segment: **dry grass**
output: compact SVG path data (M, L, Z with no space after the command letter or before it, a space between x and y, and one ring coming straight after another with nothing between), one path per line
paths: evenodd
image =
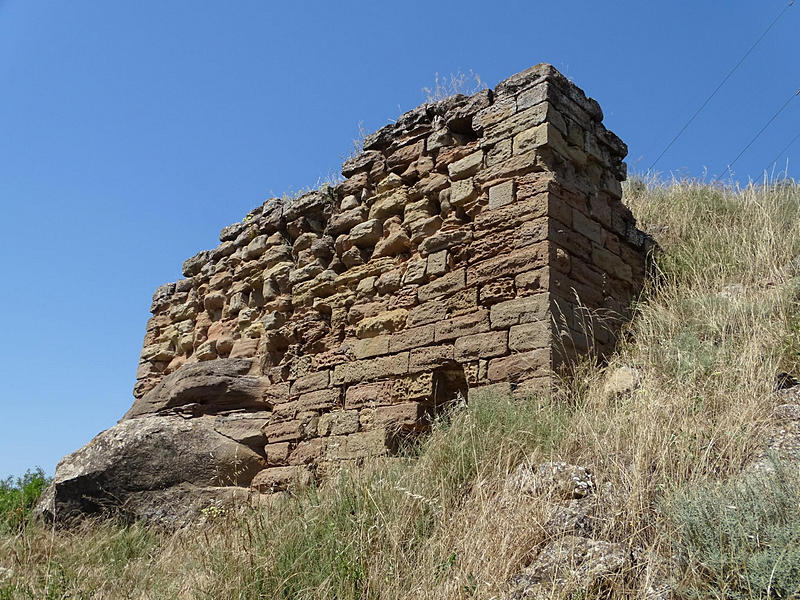
M617 585L615 597L640 598L660 564L669 564L673 526L664 514L675 492L737 474L759 449L760 434L776 401L771 392L776 372L798 370L800 338L794 259L800 252L800 188L789 184L729 190L688 182L666 184L632 184L626 189L627 201L642 224L655 234L664 251L658 258L659 276L644 293L623 341L609 368L625 364L640 371L641 388L618 398L602 392L608 369L584 363L551 401L530 400L516 405L503 398L485 398L459 410L437 425L432 436L404 459L371 464L360 470L343 471L330 485L264 506L221 515L193 528L172 534L112 523L91 523L71 531L52 531L38 524L0 535L0 568L0 598L500 598L507 578L525 564L547 538L545 510L533 500L501 494L506 475L521 461L562 460L591 467L604 493L598 511L599 537L627 545L641 559L640 567ZM681 572L672 571L680 592Z

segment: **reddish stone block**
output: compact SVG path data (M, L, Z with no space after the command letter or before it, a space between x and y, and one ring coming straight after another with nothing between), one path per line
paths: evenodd
M466 284L466 270L462 268L452 272L448 273L426 285L420 286L417 291L417 296L420 302L425 302L434 298L454 293L464 288Z
M434 325L422 325L424 326L406 329L389 337L389 352L393 353L428 345L434 342Z
M479 285L503 276L516 275L517 273L546 265L548 256L548 246L546 242L542 242L471 266L467 268L467 286Z
M488 358L502 355L506 353L508 348L508 332L504 331L492 331L489 332L466 336L456 339L454 346L454 356L457 361L461 362L473 360L481 358Z
M438 342L446 341L467 335L484 332L489 330L489 312L485 309L480 309L472 313L435 323L435 341Z
M451 345L438 345L412 350L410 354L410 362L409 367L411 372L416 372L432 370L450 363L454 360L454 347Z
M490 320L493 329L507 328L517 324L548 320L551 307L551 298L549 294L544 293L519 298L499 303L491 307Z
M504 357L493 359L489 362L487 376L490 381L507 381L516 382L549 374L551 367L551 352L548 347L527 352L514 354Z
M360 360L335 366L332 376L332 384L337 385L348 385L357 382L389 376L400 375L408 373L409 355L407 351L399 354L364 360Z

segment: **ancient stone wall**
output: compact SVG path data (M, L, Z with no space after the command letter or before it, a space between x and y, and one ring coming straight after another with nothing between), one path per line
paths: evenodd
M627 147L603 126L601 107L549 65L539 65L470 97L456 96L417 108L365 139L363 152L343 164L344 183L290 200L272 198L220 233L221 245L192 257L182 266L185 279L160 287L154 295L129 418L152 414L213 415L227 428L240 426L238 436L263 457L265 467L252 482L260 490L277 489L311 465L383 453L403 433L424 430L430 414L458 394L494 384L519 393L547 390L552 372L576 354L592 349L603 355L614 345L614 331L644 279L647 240L620 199Z

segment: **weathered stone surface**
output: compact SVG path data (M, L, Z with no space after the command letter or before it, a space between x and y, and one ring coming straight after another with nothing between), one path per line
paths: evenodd
M545 375L551 370L550 348L545 348L528 352L511 354L505 357L492 359L488 366L487 376L490 381L510 381L514 382Z
M532 564L510 580L512 591L509 597L514 600L552 598L554 593L590 596L602 595L602 586L611 584L631 563L631 553L623 545L570 535L551 541L541 550Z
M488 208L491 210L510 204L514 201L514 180L509 180L509 181L492 186L489 189L489 193Z
M487 358L504 355L508 349L508 333L505 331L496 331L463 336L457 339L454 346L455 353L454 358L459 361L468 361L483 358Z
M489 330L489 312L484 309L480 309L470 314L440 321L435 324L435 341L438 342L446 341L465 336L484 332Z
M123 418L128 419L144 415L160 413L191 403L200 405L205 412L212 413L222 410L268 408L268 404L263 395L268 383L258 377L248 375L252 367L252 361L245 359L219 359L195 364L186 364L174 373L164 378L156 387L141 398L137 399Z
M266 442L262 429L272 416L271 412L266 411L236 413L217 416L214 423L214 431L236 442L247 446L259 452Z
M548 314L551 309L551 299L549 294L537 294L532 296L526 296L498 303L492 306L490 310L490 320L493 328L497 329L510 327L516 324L547 320Z
M261 493L274 493L308 485L311 481L311 474L307 469L301 466L286 466L282 467L271 467L258 472L252 480L251 487Z
M264 459L251 449L215 431L215 418L210 416L191 419L161 415L123 420L113 427L99 434L86 446L62 459L58 464L53 482L40 503L39 511L47 517L62 521L78 515L121 510L133 516L150 511L145 505L150 503L155 493L187 483L194 487L182 488L190 493L192 489L237 485L248 485L253 476L264 466ZM174 513L181 514L183 507L175 506ZM168 520L170 512L166 510L164 518Z
M637 369L624 365L615 369L609 373L603 386L603 394L607 397L613 397L625 395L635 391L641 385L641 374Z
M356 332L357 338L367 338L400 330L404 327L408 314L408 310L400 308L384 312L373 317L369 317L362 320L358 325Z
M569 500L583 498L594 492L595 486L591 471L587 467L572 465L562 462L548 462L535 465L521 464L508 480L509 487L519 493L542 496L557 500Z
M351 362L335 366L331 380L334 385L348 385L360 381L395 375L402 375L408 373L409 352L402 352L395 355Z
M209 258L209 251L202 251L183 262L182 272L185 277L191 277L198 274Z

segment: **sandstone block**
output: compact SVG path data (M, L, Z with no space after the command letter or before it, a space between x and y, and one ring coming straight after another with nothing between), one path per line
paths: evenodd
M515 228L528 221L546 216L548 209L547 194L540 194L539 196L523 200L519 199L511 204L480 213L475 218L474 223L475 237L493 234L500 230L511 228Z
M294 403L298 411L325 410L337 407L341 404L341 392L339 388L334 387L301 394Z
M376 243L373 257L395 256L399 254L408 253L411 249L412 243L406 232L402 229L398 229Z
M353 409L368 406L384 405L416 399L429 399L433 393L433 377L431 373L423 373L368 383L362 383L348 387L345 393L345 409Z
M445 295L449 295L462 289L466 286L466 269L461 268L451 272L425 285L419 287L417 291L417 296L420 302L424 302Z
M335 282L335 288L342 290L347 290L354 286L361 280L366 277L373 276L379 276L384 273L396 269L396 259L389 257L383 257L372 260L364 264L350 268L339 275ZM380 234L377 239L380 239Z
M425 260L411 260L406 263L406 270L402 281L404 285L418 284L423 282L426 273L427 261Z
M488 207L490 210L502 207L512 203L515 199L514 194L514 180L509 180L509 181L492 186L489 188L488 201Z
M420 254L423 256L456 246L469 243L472 239L472 230L466 226L454 229L433 233L428 237L424 239L419 248Z
M291 385L291 395L297 395L324 389L328 387L330 378L330 370L325 369L317 371L301 377L294 381Z
M217 310L222 309L225 304L226 298L223 292L212 292L205 295L203 299L204 304L204 308L209 311Z
M387 452L387 433L382 429L376 429L368 432L355 433L347 436L338 436L329 438L327 449L327 458L334 460L351 460L383 455Z
M334 368L332 379L333 385L349 385L356 382L396 375L402 375L408 373L409 357L408 351L393 355L364 360L360 360L338 365Z
M548 246L546 242L541 242L497 257L493 259L489 259L468 267L466 285L470 287L474 285L479 285L497 278L516 274L546 265L548 257Z
M447 306L443 302L434 300L434 301L423 303L409 310L406 324L409 327L415 327L435 322L447 318Z
M432 370L450 363L454 360L454 349L453 345L439 345L415 349L411 351L409 367L411 372L416 372Z
M324 457L327 447L327 438L312 438L297 443L289 455L288 460L289 465L312 465Z
M500 356L506 353L508 348L508 333L505 331L493 331L489 332L465 336L456 339L454 346L454 355L455 359L462 362L479 359Z
M522 352L547 347L551 344L552 338L551 325L548 320L543 320L535 322L512 326L509 331L508 346L512 352Z
M518 290L525 290L546 292L549 288L549 269L545 268L542 268L521 273L515 277L515 285Z
M379 407L375 409L372 419L372 426L377 427L382 427L391 432L401 429L408 430L419 430L429 428L430 423L426 418L429 414L429 408L424 404L417 402L409 402L405 403Z
M422 219L427 219L434 215L434 206L432 201L426 197L421 200L413 202L409 202L405 205L403 213L403 223L410 223Z
M292 420L267 424L263 430L269 445L279 442L287 442L299 440L304 436L304 428L303 423L299 420Z
M632 271L631 266L627 264L618 256L600 247L592 246L592 262L603 271L610 274L619 279L629 282L633 281Z
M401 329L405 326L408 314L407 309L395 309L393 310L384 312L373 317L363 319L358 325L356 332L357 338L367 338L394 332Z
M256 474L251 483L251 487L261 493L274 493L287 490L297 486L305 486L311 483L311 475L309 471L303 467L299 466L286 466L282 467L271 467L263 470Z
M183 262L182 272L185 277L192 277L198 274L209 258L209 251L202 251Z
M353 227L350 232L349 237L352 243L359 247L366 247L373 246L382 238L383 228L381 222L377 219L373 218Z
M333 215L328 223L327 233L335 237L340 234L350 232L352 228L363 222L366 218L367 211L364 207L356 206L355 208Z
M481 306L490 306L497 303L515 298L516 295L514 279L507 277L492 281L480 287L479 298Z
M488 367L487 376L490 381L508 381L515 382L546 375L551 371L551 357L549 348L545 348L522 353L518 353L503 357L490 360Z
M353 351L357 359L365 359L389 353L389 335L385 335L375 337L355 340L352 344Z
M388 156L387 163L388 167L393 170L397 170L406 166L418 158L424 150L425 146L425 140L421 140L413 144L400 148L396 150Z
M442 250L428 255L427 261L426 272L429 277L438 277L442 275L447 271L448 265L448 250Z
M513 299L493 305L490 310L490 321L493 329L504 329L513 325L537 321L548 320L551 307L551 299L549 294L545 293Z
M486 156L486 162L487 166L494 166L508 160L512 154L512 141L509 137L509 139L500 140L495 144L493 148L489 149Z
M414 328L408 328L398 333L394 334L388 338L388 352L395 353L431 344L434 342L434 328L430 325L423 326Z
M264 452L266 456L266 464L270 467L284 465L288 459L292 446L290 442L279 442L277 443L267 444L264 448Z
M462 206L478 197L479 190L476 188L472 179L465 179L453 182L451 187L450 202L455 206Z
M437 343L450 340L468 335L485 332L489 330L489 311L485 309L479 309L472 313L438 322L435 325L435 340Z
M174 358L175 353L170 342L163 342L165 343L153 344L142 349L141 356L142 360L153 362L162 361L167 362Z
M545 102L526 108L486 129L484 137L482 141L486 144L492 144L496 142L513 136L516 143L517 137L523 133L543 126L553 119L559 119L563 125L563 119L551 105ZM537 146L526 146L520 148L520 152L534 148ZM514 151L517 152L517 146L515 142Z
M369 212L370 219L377 219L382 221L394 215L402 215L408 199L407 193L405 189L401 188L380 196L371 206Z
M605 237L603 229L599 223L587 217L580 211L573 209L572 220L572 226L574 230L597 244L602 246Z
M229 358L248 358L253 357L256 355L259 342L258 338L241 338L235 341L229 355Z
M264 235L261 235L254 238L244 249L244 259L249 260L257 258L266 252L270 245L268 242L268 236Z
M339 435L345 435L357 432L359 428L359 415L357 410L341 410L327 413L321 415L318 424L318 435L324 436Z
M483 151L479 150L460 159L452 163L448 166L448 170L451 180L454 181L470 177L476 173L481 166L483 161Z

